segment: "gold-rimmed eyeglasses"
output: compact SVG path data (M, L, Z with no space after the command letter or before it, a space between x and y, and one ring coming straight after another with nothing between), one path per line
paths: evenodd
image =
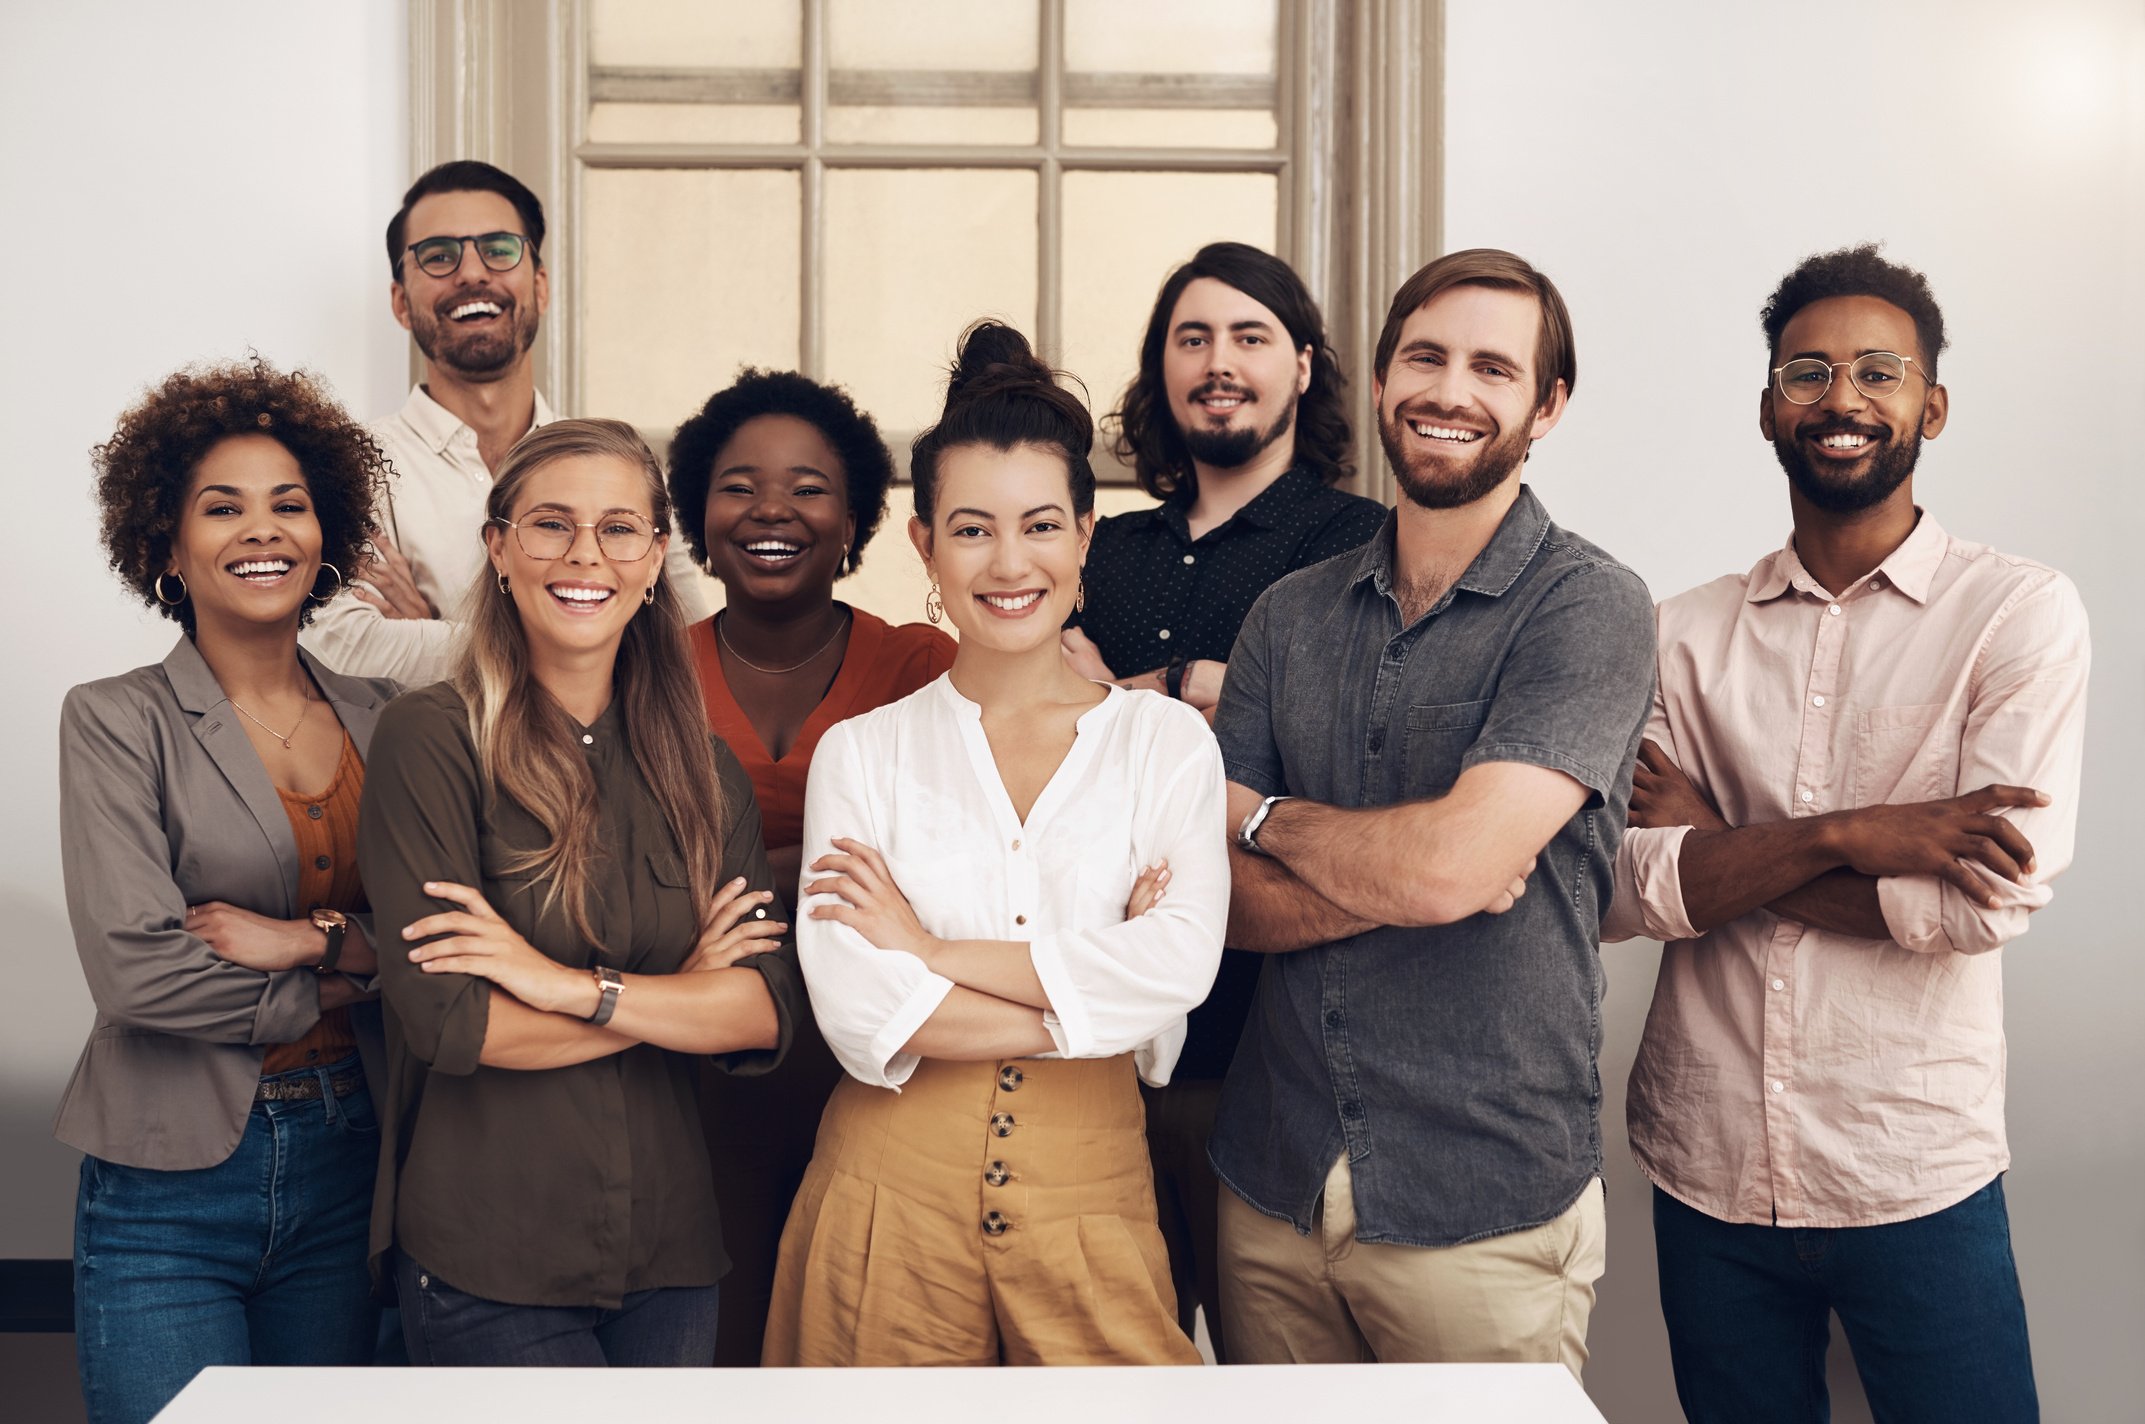
M1886 351L1875 351L1846 362L1828 362L1815 358L1798 358L1775 368L1772 374L1779 393L1789 402L1800 405L1814 404L1823 398L1831 386L1836 368L1845 366L1854 387L1870 399L1884 399L1902 387L1909 366L1920 366L1914 359ZM1923 378L1933 384L1926 371L1921 371Z
M593 530L599 550L605 558L618 562L633 562L648 556L658 532L650 521L631 511L610 511L595 521L577 521L562 511L538 510L517 521L495 516L492 521L512 530L523 553L532 560L553 561L567 555L582 528Z

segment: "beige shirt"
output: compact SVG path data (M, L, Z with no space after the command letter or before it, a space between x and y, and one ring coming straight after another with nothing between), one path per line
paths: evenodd
M1963 1200L2008 1166L2000 947L2020 935L2072 858L2089 659L2087 617L2073 584L2055 570L1950 537L1925 513L1908 539L1872 574L1835 596L1820 586L1789 547L1660 606L1657 702L1647 732L1736 825L1949 797L1997 782L2041 789L2051 805L2007 812L2036 849L2037 871L2021 886L1997 880L1999 906L1982 908L1931 875L1881 878L1877 892L1890 939L1874 941L1806 927L1760 909L1699 936L1686 915L1678 868L1685 827L1627 832L1605 939L1649 935L1667 943L1628 1093L1629 1134L1638 1165L1668 1194L1723 1221L1820 1228L1878 1224L1922 1216Z
M415 582L441 615L435 619L391 619L347 591L319 610L301 641L334 669L355 675L388 677L414 689L448 676L459 607L486 561L480 533L494 477L479 453L476 431L431 398L421 385L414 386L402 409L368 427L394 467L380 521L385 532L410 563ZM700 576L683 539L672 537L665 566L692 622L706 616ZM533 429L557 418L540 392L535 395Z

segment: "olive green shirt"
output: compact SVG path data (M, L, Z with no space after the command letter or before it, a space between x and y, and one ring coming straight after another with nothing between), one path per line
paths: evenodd
M360 870L377 919L388 1055L387 1094L380 1106L383 1146L370 1241L375 1270L391 1280L383 1252L398 1248L458 1290L507 1304L614 1308L630 1291L714 1284L728 1269L696 1097L696 1058L645 1044L578 1065L533 1071L481 1065L492 984L470 975L424 972L408 960L401 930L419 917L456 907L422 893L426 880L476 885L496 911L543 954L575 968L603 963L639 975L675 973L697 945L699 920L678 843L632 756L617 703L577 735L584 744L602 816L591 910L603 949L580 936L559 904L545 906L546 879L505 866L549 841L539 822L511 798L485 790L462 699L445 683L397 698L381 715L372 746L359 831ZM722 803L722 883L741 875L757 890L773 886L750 781L721 740L714 740ZM781 1024L778 1047L718 1058L728 1072L765 1073L786 1051L804 1000L793 942L785 937L777 950L741 961L764 976Z

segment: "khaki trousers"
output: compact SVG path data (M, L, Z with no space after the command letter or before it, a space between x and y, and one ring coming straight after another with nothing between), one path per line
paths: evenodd
M767 1365L1195 1364L1200 1356L1177 1322L1166 1251L1158 1227L1136 1072L1128 1054L1101 1060L923 1061L899 1094L844 1078L827 1104L813 1158L782 1237L763 1351Z
M1585 1332L1606 1257L1602 1183L1596 1178L1564 1214L1540 1226L1449 1248L1357 1243L1350 1173L1345 1152L1329 1174L1311 1235L1301 1237L1288 1221L1265 1216L1224 1187L1220 1194L1220 1264L1227 1286L1222 1299L1232 1357L1239 1363L1476 1362L1560 1362L1579 1378L1587 1358Z

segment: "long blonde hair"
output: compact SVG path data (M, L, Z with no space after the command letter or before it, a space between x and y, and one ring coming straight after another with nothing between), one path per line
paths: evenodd
M518 856L510 869L536 871L549 880L545 906L562 902L572 925L592 943L600 943L589 911L593 870L603 853L597 787L566 711L534 677L519 610L487 561L467 597L463 646L453 681L468 711L473 739L489 792L509 796L542 823L550 838L546 847ZM705 920L721 869L723 808L705 707L683 634L683 608L667 578L658 573L652 605L637 610L626 626L614 667L615 692L632 756L682 850L694 906ZM672 529L671 505L658 462L631 426L610 419L559 420L534 430L512 448L499 469L487 502L488 522L507 520L530 476L555 460L574 456L610 456L640 469L658 531Z

